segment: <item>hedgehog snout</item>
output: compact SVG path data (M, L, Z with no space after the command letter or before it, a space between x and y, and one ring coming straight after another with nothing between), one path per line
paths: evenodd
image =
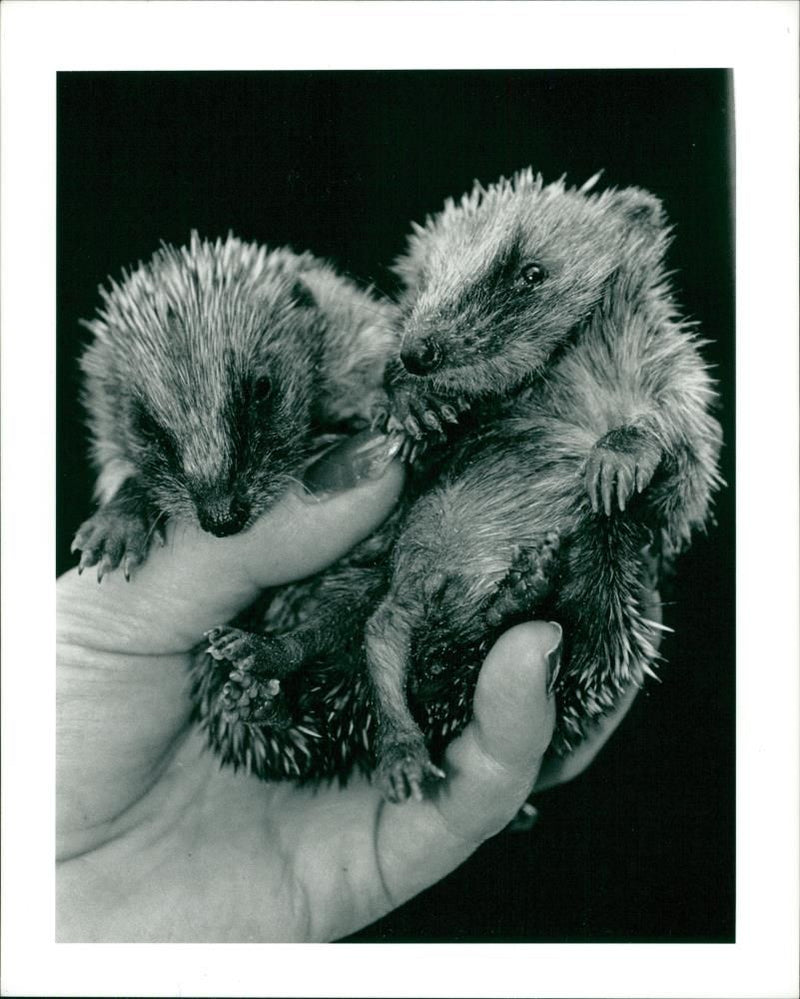
M441 366L443 359L443 352L438 342L433 337L428 337L407 345L401 349L401 361L408 372L417 376L424 376L432 373Z
M233 535L242 530L250 518L251 510L249 504L238 497L226 495L205 497L195 500L195 505L200 526L205 531L217 537L224 537Z

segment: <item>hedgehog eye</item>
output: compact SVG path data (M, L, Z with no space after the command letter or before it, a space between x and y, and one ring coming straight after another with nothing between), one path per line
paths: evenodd
M168 430L157 421L143 405L136 405L134 415L134 426L139 435L149 446L158 448L166 459L170 462L176 461L177 451L174 439Z
M526 265L521 269L519 277L523 284L527 287L532 287L536 286L546 279L548 275L547 270L540 264L535 262Z
M270 396L272 392L272 384L271 379L267 376L261 376L255 382L253 388L253 395L256 402L262 402L267 400Z

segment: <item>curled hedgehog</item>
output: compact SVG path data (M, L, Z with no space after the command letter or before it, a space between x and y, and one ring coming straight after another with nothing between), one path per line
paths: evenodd
M196 715L223 761L245 766L264 778L344 779L355 769L376 770L375 779L390 801L420 795L425 781L439 779L442 748L468 721L479 664L495 635L518 619L546 616L565 626L564 662L554 685L559 710L555 746L563 751L576 743L632 683L639 684L655 668L654 627L642 613L642 548L649 544L668 564L708 522L712 494L719 485L720 428L712 413L716 397L693 327L680 319L663 262L671 235L658 199L638 188L594 192L592 182L579 189L544 182L529 170L484 189L479 186L416 229L395 269L406 285L400 297L400 349L387 367L388 425L426 444L402 508L370 539L316 579L271 592L235 624L214 629L192 667Z

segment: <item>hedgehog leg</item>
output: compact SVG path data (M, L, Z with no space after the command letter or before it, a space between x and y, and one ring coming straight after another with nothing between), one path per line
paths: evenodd
M520 614L533 613L535 609L547 596L551 590L553 573L559 539L557 533L549 532L540 539L518 549L507 574L501 581L486 608L486 624L490 627L500 627L506 621Z
M131 478L124 482L114 496L81 525L73 540L71 551L82 551L78 569L79 573L89 566L97 565L97 577L99 583L105 574L121 565L126 579L130 578L131 570L145 560L153 536L164 542L161 516L139 485Z
M385 582L382 569L349 569L329 575L311 621L289 630L260 634L228 625L212 628L204 634L210 643L206 652L218 661L228 661L235 667L222 691L223 704L230 718L251 724L273 724L275 719L282 720L285 713L283 698L278 699L282 680L319 656L332 653L339 654L362 631L369 610Z
M326 651L334 640L328 630L320 627L301 627L283 634L261 635L230 626L212 628L205 636L210 642L206 652L218 661L226 660L234 665L221 692L221 702L229 720L258 725L282 725L286 719L286 707L281 697L281 681L301 668L314 657Z
M723 483L717 468L721 441L721 431L718 423L695 405L688 408L695 418L685 426L676 425L673 414L684 409L682 400L676 400L673 406L658 406L627 424L611 431L598 441L586 464L586 484L593 510L605 509L607 515L615 505L623 510L635 492L640 493L647 487L646 503L656 522L664 525L670 545L677 554L689 543L692 531L706 523L712 495Z
M426 779L444 777L443 771L433 765L421 731L411 715L406 698L406 687L411 635L418 615L407 605L387 599L369 620L365 630L365 650L377 721L377 767L373 780L390 802L403 802L410 796L422 799L422 785Z
M611 516L588 514L565 546L561 557L557 615L567 637L566 658L555 688L559 703L559 724L554 746L562 751L579 742L592 723L613 708L619 697L633 684L641 686L647 676L654 676L659 657L655 643L656 625L645 616L643 585L645 574L642 551L648 540L648 530L629 516L613 512Z

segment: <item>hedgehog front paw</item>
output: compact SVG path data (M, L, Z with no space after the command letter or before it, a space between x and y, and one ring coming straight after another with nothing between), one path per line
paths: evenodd
M387 800L394 803L404 803L410 796L420 801L423 797L422 786L425 781L445 779L445 772L434 765L424 744L420 739L395 742L384 747L373 781Z
M659 463L661 456L660 448L651 434L637 427L625 426L611 431L599 440L590 454L586 468L586 486L593 512L598 513L601 507L610 516L615 500L620 511L624 511L635 492L641 493L649 483Z
M156 536L163 545L164 541L163 525L157 521L149 527L147 516L127 511L122 512L114 509L111 504L101 508L81 525L72 543L71 552L82 551L78 569L80 574L88 567L96 565L98 584L108 572L122 565L125 578L130 579L132 569L145 560L151 539Z
M387 432L402 432L419 442L434 433L444 437L446 433L446 425L458 423L460 413L469 407L463 400L457 402L432 395L421 397L404 386L396 386L389 389L388 398L380 403L376 412L376 427Z
M210 641L206 652L218 661L229 661L234 667L220 693L220 703L227 721L276 727L284 727L288 722L287 712L282 700L278 700L281 690L280 679L268 676L270 644L267 639L231 626L222 626L210 629L204 636Z

